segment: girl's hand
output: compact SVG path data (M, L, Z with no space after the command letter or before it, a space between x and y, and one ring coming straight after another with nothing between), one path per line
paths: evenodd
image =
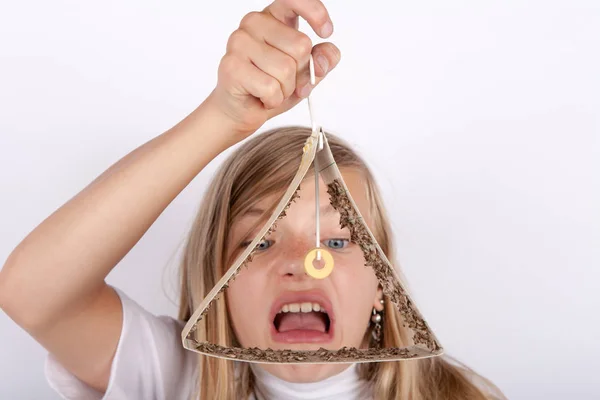
M232 33L227 44L227 51L221 61L218 72L218 84L207 100L211 103L233 123L235 140L239 141L253 133L269 119L292 108L310 93L309 59L311 52L315 62L315 72L318 84L340 61L340 50L331 43L323 43L313 46L309 37L298 30L298 17L303 17L320 37L327 38L332 34L333 26L326 8L320 0L276 0L261 12L251 12L243 18L239 28Z

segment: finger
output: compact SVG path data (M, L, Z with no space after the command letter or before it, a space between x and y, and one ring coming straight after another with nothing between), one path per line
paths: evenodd
M262 41L257 41L246 30L237 30L231 36L227 45L227 53L234 54L246 58L261 70L276 79L280 84L283 95L287 98L294 92L296 85L297 67L296 62L292 57Z
M294 58L299 65L307 61L313 46L311 39L305 34L284 24L267 13L256 12L247 14L241 21L240 28L246 31L258 41L263 41L271 46L276 48Z
M218 77L230 82L232 85L240 88L245 92L260 100L268 110L278 107L283 102L284 98L280 84L277 80L254 65L247 60L241 59L235 55L230 54L226 54L222 59L219 70L222 76Z
M315 86L334 68L337 66L341 58L341 52L334 44L327 42L325 43L320 43L314 47L312 53L315 64L315 75L316 79ZM310 72L308 66L301 71L300 71L297 77L296 90L295 94L301 98L307 97L314 86L310 82Z
M312 50L312 41L307 35L299 31L288 26L268 13L250 13L242 20L240 27L258 40L262 40L272 46L293 57L296 62L297 68L297 73L308 68L309 62L309 57Z
M279 82L284 96L286 98L293 94L296 88L297 66L295 60L291 57L267 44L260 44L255 42L262 50L253 52L250 57L251 61L260 69L274 78Z
M314 31L323 38L329 37L333 32L333 25L327 10L323 3L319 0L276 0L264 10L279 20L290 27L297 28L298 24L298 17L305 19Z
M296 72L299 73L303 70L307 70L309 63L309 59L312 49L312 41L307 35L288 26L266 13L249 13L242 21L240 28L246 31L257 40L261 40L289 55L295 59L297 68ZM294 87L297 88L298 78L294 81ZM284 95L289 96L289 92L286 90Z

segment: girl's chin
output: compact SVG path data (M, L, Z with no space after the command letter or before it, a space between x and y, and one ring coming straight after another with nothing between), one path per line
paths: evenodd
M252 364L252 368L255 369L259 368L276 377L285 381L293 383L309 383L321 381L338 374L348 368L351 364Z

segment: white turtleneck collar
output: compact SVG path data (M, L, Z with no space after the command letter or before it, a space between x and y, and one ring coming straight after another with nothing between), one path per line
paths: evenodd
M277 399L296 400L359 400L372 399L372 388L368 381L359 378L357 364L352 364L346 369L340 373L324 380L312 383L291 383L283 380L269 373L258 366L251 364L251 368L256 378L255 389L255 397L250 399L263 400L273 400Z

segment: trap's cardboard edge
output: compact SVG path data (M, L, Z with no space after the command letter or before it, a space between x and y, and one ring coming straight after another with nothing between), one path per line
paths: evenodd
M234 263L205 297L188 320L181 334L181 339L185 348L185 340L199 320L202 314L220 292L222 288L238 270L243 263L269 229L278 218L280 214L288 204L303 179L306 175L316 155L316 136L309 136L306 141L303 154L299 168L291 183L267 222L263 226L252 242L238 257Z
M228 360L260 364L343 364L360 363L377 362L400 361L404 361L428 358L441 356L445 353L443 348L433 351L414 345L401 348L387 348L392 353L399 350L406 350L413 353L409 355L395 355L391 354L387 357L375 358L355 358L344 360L335 360L333 361L309 359L305 361L267 361L259 359L250 359L242 357L237 357L225 355L223 353L202 351L197 349L197 343L192 340L188 339L184 343L184 347L189 350L202 355ZM309 358L314 355L314 352L302 351L295 351L285 350L292 353ZM279 353L284 351L284 350L274 350L273 353ZM363 351L358 350L359 353Z
M389 260L383 251L369 227L365 221L346 184L330 149L326 136L324 134L323 139L323 150L316 154L317 162L320 167L320 173L327 186L335 180L339 181L346 193L352 207L360 219L363 226L371 239L371 243L375 246L379 257L386 263L394 278L403 290L406 297L413 305L415 313L425 324L427 330L437 347L442 348L441 344L431 327L422 314L410 295L408 290L402 282L399 275L394 266ZM394 303L398 310L400 305Z
M433 330L421 312L412 298L408 290L404 285L394 266L387 257L381 248L359 210L342 176L342 174L334 158L325 135L323 137L323 150L316 154L316 161L320 166L320 173L327 185L337 179L346 192L348 198L357 215L360 219L363 226L368 233L370 238L375 247L380 258L388 265L390 270L398 284L402 288L407 299L413 304L414 310L418 317L424 322L428 332L437 346L442 350L442 346ZM399 304L395 304L397 308Z

